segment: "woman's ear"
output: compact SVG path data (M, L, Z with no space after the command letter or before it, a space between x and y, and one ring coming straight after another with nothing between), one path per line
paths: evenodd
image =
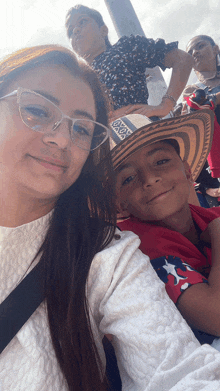
M220 54L220 50L218 45L216 45L213 47L213 51L214 55L216 55Z
M102 36L102 38L105 38L108 34L108 27L106 25L102 25L100 28L100 32Z
M191 169L187 161L183 161L184 168L187 180L191 183L192 183L194 182L192 178Z

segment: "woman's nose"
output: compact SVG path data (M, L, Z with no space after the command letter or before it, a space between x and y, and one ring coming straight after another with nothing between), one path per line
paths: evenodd
M197 49L193 49L192 54L192 56L195 56L198 52L198 50Z
M77 35L80 31L80 27L79 26L75 26L72 32L72 36L73 36Z
M55 146L56 146L60 149L67 149L71 143L70 132L70 125L68 120L67 119L63 119L60 123L55 129L50 131L43 134L43 141L45 144L49 144Z

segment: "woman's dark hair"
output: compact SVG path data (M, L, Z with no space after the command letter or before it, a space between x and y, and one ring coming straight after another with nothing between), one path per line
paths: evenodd
M67 35L69 39L70 38L72 30L72 28L70 24L69 23L70 18L74 15L78 13L79 14L85 14L94 19L95 21L98 25L100 27L104 25L105 25L102 15L96 10L79 4L69 9L68 13L67 11L65 26L67 31ZM105 38L106 49L107 47L107 49L112 46L107 35Z
M109 151L109 143L107 142L96 151L91 152L77 181L59 197L53 212L46 237L37 255L42 254L40 260L43 264L44 273L43 278L50 330L53 344L59 364L67 382L70 391L93 391L106 390L102 366L93 337L89 319L89 312L86 294L86 286L88 275L93 257L107 245L113 237L115 224L115 215L113 203L113 183L109 180L113 177ZM55 45L45 45L21 50L13 54L0 63L0 97L10 88L10 84L26 71L38 67L50 64L65 67L72 75L84 81L92 90L96 106L96 121L107 126L107 105L104 94L96 75L84 61L79 59L68 49ZM101 158L103 163L98 164Z
M199 35L194 37L189 41L189 43L192 39L199 38L203 40L207 41L213 46L217 45L216 44L214 40L209 36L205 35Z

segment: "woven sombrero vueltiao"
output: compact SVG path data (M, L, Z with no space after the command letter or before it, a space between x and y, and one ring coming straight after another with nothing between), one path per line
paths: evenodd
M194 113L155 122L151 122L148 117L138 114L131 114L120 118L114 121L110 125L111 133L111 152L114 169L116 169L130 156L146 146L156 142L172 139L176 140L179 145L181 159L187 161L191 169L193 181L195 181L202 169L209 153L211 147L214 129L214 113L210 110L198 110Z

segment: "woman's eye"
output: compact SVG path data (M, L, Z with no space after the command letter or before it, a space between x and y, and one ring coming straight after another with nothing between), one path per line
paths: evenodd
M87 19L81 19L80 22L80 26L85 25L87 21Z
M80 124L74 124L73 127L73 133L78 135L81 136L92 137L91 135L91 131L84 126Z
M22 108L23 109L21 110L26 112L26 115L30 115L36 118L47 119L49 117L48 112L45 108L41 107L33 106L27 106Z

